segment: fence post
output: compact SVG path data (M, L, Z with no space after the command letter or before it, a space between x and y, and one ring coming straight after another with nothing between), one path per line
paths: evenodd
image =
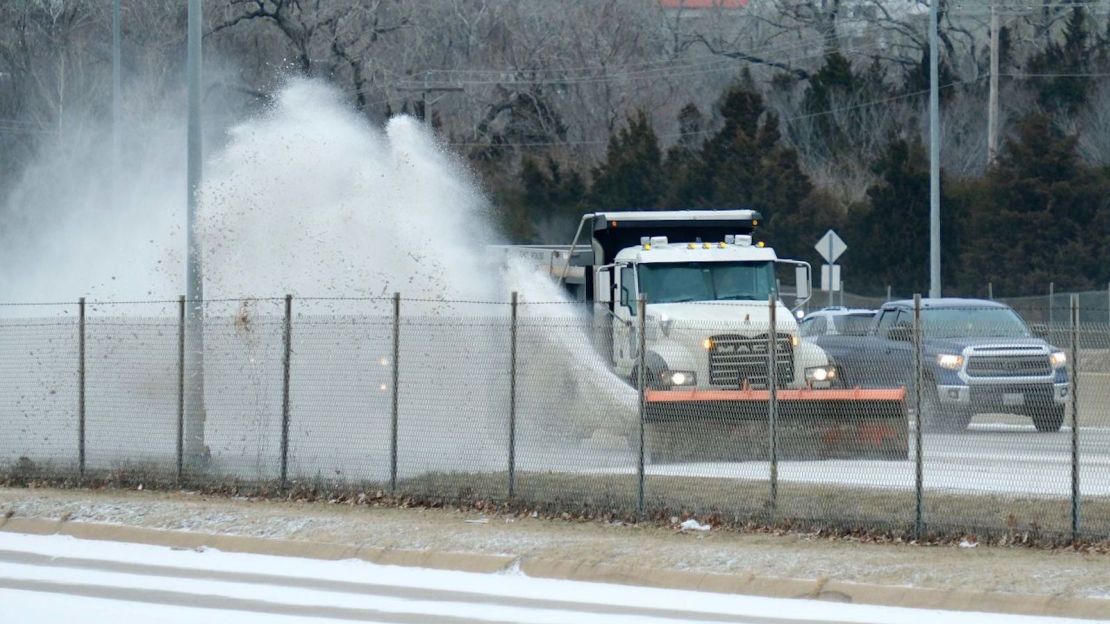
M510 347L510 387L509 420L509 445L508 468L508 495L511 500L515 495L516 412L517 342L518 318L518 292L513 291L511 296Z
M185 376L185 332L186 310L186 297L181 295L178 302L178 355L177 370L178 376L177 383L178 387L177 406L176 460L176 480L179 487L183 481L184 456Z
M1071 526L1073 543L1078 542L1080 527L1080 504L1079 459L1078 386L1079 369L1078 346L1078 317L1079 307L1077 294L1072 294L1070 304L1070 356L1072 373L1070 377L1071 387L1071 465Z
M988 299L992 301L994 300L993 286L993 282L991 281L992 282L988 282Z
M888 284L886 288L886 297L885 301L889 303L892 299L892 286Z
M924 535L923 494L923 385L924 381L923 368L922 341L921 306L921 294L914 294L913 342L914 362L914 396L915 426L914 430L915 442L915 514L914 535L918 540Z
M646 383L646 333L646 299L641 293L637 301L638 326L637 381L639 396L639 430L638 459L638 490L637 507L639 514L643 515L645 507L645 435Z
M775 295L771 294L768 299L769 309L768 342L767 346L768 360L768 381L767 385L769 398L768 411L769 419L768 440L769 444L770 484L768 507L769 521L773 523L776 515L778 489L778 441L777 360L777 309Z
M281 455L281 486L284 490L288 485L289 426L290 422L290 377L291 355L291 333L292 327L291 314L292 296L287 294L285 298L283 336L283 369L282 402Z
M398 468L398 437L399 415L399 369L400 329L400 304L401 296L399 292L395 292L393 296L392 356L391 405L391 430L390 453L390 489L391 497L396 492Z
M1054 282L1049 282L1048 309L1048 321L1050 340L1051 344L1051 336L1055 333L1054 322Z
M80 481L84 482L86 467L86 359L85 355L86 349L86 298L82 296L79 300L78 322L79 326L78 345L78 475Z

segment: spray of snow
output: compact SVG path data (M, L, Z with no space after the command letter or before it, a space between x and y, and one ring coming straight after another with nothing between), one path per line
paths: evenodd
M318 82L294 81L281 91L269 113L233 128L227 147L209 163L201 199L200 239L204 249L206 297L278 296L287 293L300 297L352 297L385 296L399 290L405 297L455 299L489 299L495 294L493 281L478 266L481 251L490 240L486 202L461 166L433 142L419 122L409 117L394 117L383 130L371 126L342 102L340 94Z
M319 82L295 80L278 93L267 112L231 128L224 145L207 161L197 229L204 262L207 307L205 366L206 439L215 469L250 478L272 478L277 470L281 419L281 295L295 295L291 377L290 472L301 478L377 480L389 476L392 366L399 367L398 464L401 478L420 474L504 470L508 446L508 292L518 290L523 299L517 412L521 469L544 469L550 457L606 446L626 448L636 405L634 392L611 372L592 347L594 324L548 277L522 265L493 270L486 245L494 241L487 202L462 164L439 146L416 119L401 116L375 128L345 104L341 93ZM104 352L120 373L90 372L90 418L97 423L90 441L92 467L117 465L122 459L160 462L173 459L176 410L174 332L155 327L139 333L105 324L91 344L93 358ZM161 165L134 171L135 209L93 210L79 201L73 214L92 214L72 227L95 220L90 237L111 231L114 242L62 284L78 293L133 296L180 292L182 235L172 225L184 187L179 173L157 180ZM391 293L403 295L400 362L392 362ZM121 397L143 401L143 444L133 444L134 413ZM42 406L53 396L70 396L68 376L60 375L57 387L43 388ZM0 445L3 455L24 454L19 437ZM75 172L64 186L80 196L82 173ZM134 383L135 375L163 378L170 383ZM36 287L51 279L42 271L25 282Z

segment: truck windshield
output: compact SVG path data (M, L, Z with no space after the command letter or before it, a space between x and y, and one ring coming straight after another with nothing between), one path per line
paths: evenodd
M718 262L652 263L639 265L639 289L649 303L670 303L718 300L749 300L766 301L772 292L775 281L774 267L772 262Z
M927 309L922 312L922 322L925 335L932 338L995 337L1027 337L1031 335L1029 329L1017 314L1013 310L1002 308L942 308L940 309Z
M867 335L873 323L875 315L872 313L867 314L849 314L835 317L835 323L839 334L849 336L863 336Z

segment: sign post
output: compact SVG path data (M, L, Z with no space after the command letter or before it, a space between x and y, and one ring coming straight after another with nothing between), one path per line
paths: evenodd
M835 261L847 250L847 244L831 229L816 243L815 248L826 262L821 268L821 290L828 292L828 305L832 306L834 292L842 291L841 268Z

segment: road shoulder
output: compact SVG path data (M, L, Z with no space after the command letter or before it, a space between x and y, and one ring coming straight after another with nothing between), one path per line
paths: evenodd
M376 563L478 572L517 570L531 576L791 598L808 598L893 606L1095 618L1110 612L1110 555L1029 549L858 543L815 536L752 534L716 530L689 532L617 523L548 520L540 518L494 516L440 509L415 509L229 499L182 492L150 492L29 489L0 489L0 530L193 548L326 559L356 558Z

